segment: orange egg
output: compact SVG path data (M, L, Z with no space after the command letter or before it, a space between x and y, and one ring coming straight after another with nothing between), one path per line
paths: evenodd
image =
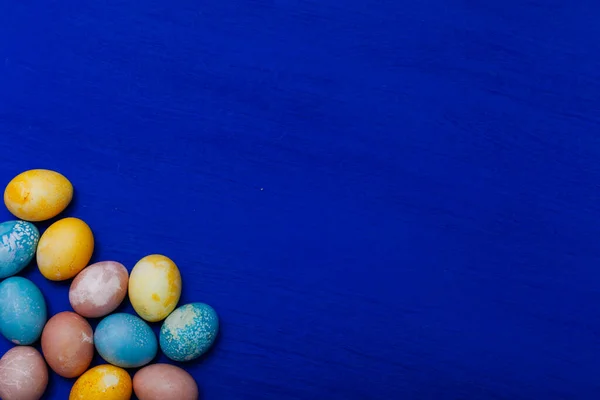
M91 230L85 222L76 218L64 218L52 224L42 235L38 243L36 255L38 267L43 276L52 281L60 281L72 278L76 275L87 265L91 258L94 248L94 238Z
M93 331L89 323L79 315L72 312L62 312L53 316L46 324L42 333L41 340L42 351L47 362L52 369L59 375L68 378L72 378L80 376L89 366L92 360L94 354Z
M132 381L130 376L124 369L110 365L101 365L89 370L79 377L73 386L70 393L69 400L130 400L132 393Z
M4 202L9 211L19 219L30 221L43 221L54 217L64 210L68 206L72 199L73 195L73 187L69 180L58 172L42 169L35 169L21 173L11 180L7 186L4 193Z

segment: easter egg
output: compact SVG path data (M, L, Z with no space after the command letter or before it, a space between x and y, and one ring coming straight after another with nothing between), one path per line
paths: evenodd
M45 301L41 292L35 284L26 278L16 276L5 279L0 285L0 333L6 338L15 344L26 345L32 344L39 338L47 318L47 311Z
M100 365L89 370L79 377L72 387L68 400L130 400L132 393L132 381L128 372L121 368L110 365Z
M153 331L143 320L136 316L124 313L117 313L105 317L97 326L94 336L94 341L99 354L105 360L114 365L125 368L136 368L149 363L156 356L158 345L156 337Z
M41 345L43 354L45 359L54 372L61 376L68 378L73 378L79 376L86 371L90 364L94 355L93 332L89 323L83 318L77 314L72 312L61 312L48 320L43 330L41 338Z
M18 218L28 221L43 221L54 217L63 211L68 206L72 199L73 195L73 186L64 176L57 172L43 169L35 169L21 173L11 180L7 186L4 193L4 202L9 211Z
M7 351L0 360L0 398L3 400L39 400L43 395L46 389L48 382L48 371L44 360L40 354L35 348L27 346L17 346Z
M162 255L150 255L143 258L136 264L131 272L129 283L129 297L133 307L138 314L144 319L151 322L155 322L160 321L167 317L176 307L181 294L181 276L177 267L173 261L167 257Z
M169 358L176 361L188 361L197 358L208 351L214 342L218 334L219 324L218 316L212 307L203 303L191 303L178 308L169 315L162 325L160 332L160 347L165 355Z
M105 316L112 312L119 306L126 296L129 278L127 269L120 263L112 261L103 261L91 265L83 269L75 278L70 286L69 295L70 304L77 313L88 318L95 318Z
M43 276L52 281L60 281L70 279L79 273L88 263L92 255L94 247L94 240L92 232L88 225L80 219L74 218L64 218L52 224L42 235L39 241L36 256L38 267Z
M154 364L143 368L136 373L133 379L133 386L134 392L139 400L162 400L166 399L189 400L196 400L200 397L198 387L193 377L183 369L169 364Z
M39 231L32 223L23 221L7 221L0 224L0 278L5 278L13 275L24 269L31 261L35 254L39 238Z

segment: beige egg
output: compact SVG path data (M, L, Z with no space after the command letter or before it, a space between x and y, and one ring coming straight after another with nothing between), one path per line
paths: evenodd
M54 171L42 169L35 169L21 173L11 180L7 186L4 193L4 202L9 211L18 218L28 221L43 221L54 217L64 210L68 206L72 199L73 195L73 187L66 177L59 173Z
M136 395L140 400L162 400L166 399L189 400L196 400L200 397L198 387L193 377L186 371L178 367L168 364L153 364L138 371L135 375L133 381L133 388Z
M41 342L42 351L46 360L51 368L59 375L68 378L78 377L87 370L92 360L94 353L93 331L89 323L79 315L72 312L62 312L52 317L47 323L42 333Z
M0 398L3 400L39 400L43 395L46 389L48 382L48 371L44 360L38 351L32 347L26 346L19 346L11 349L0 359Z
M76 312L81 315L88 318L96 318L105 316L112 312L119 306L126 296L129 278L127 269L120 263L112 261L104 261L93 264L87 267L80 272L72 282L69 292L69 300L71 305Z

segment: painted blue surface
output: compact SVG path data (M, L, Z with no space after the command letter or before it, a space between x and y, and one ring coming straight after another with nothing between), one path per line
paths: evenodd
M35 254L40 235L36 226L32 223L24 221L17 220L13 221L7 221L0 223L0 278L5 278L16 274L29 265Z
M182 362L196 359L207 352L214 343L217 337L219 329L219 322L217 313L211 306L203 303L190 303L182 306L173 311L166 319L161 327L159 339L160 347L162 351L169 359Z
M65 214L82 218L93 228L97 246L93 261L118 260L130 269L144 254L166 254L179 265L183 279L182 304L199 301L212 305L219 314L222 329L212 352L184 366L196 378L205 399L229 400L336 399L596 399L600 393L600 28L600 2L555 0L379 0L83 1L36 2L0 0L0 147L7 151L0 161L0 182L5 183L22 170L39 167L57 169L75 185L75 200ZM33 265L23 272L42 288L52 314L69 309L66 284L46 282ZM66 399L72 382L52 375L47 399ZM4 209L0 220L14 219ZM1 353L10 346L1 340Z
M33 282L28 279L19 276L15 276L6 279L0 283L0 334L5 338L15 344L22 345L30 345L37 341L40 337L44 326L47 320L47 310L45 300L41 291Z
M126 313L116 313L108 316L101 320L97 326L94 333L94 344L99 355L107 362L114 365L125 368L135 368L143 366L147 364L154 359L157 353L158 346L158 342L155 334L150 327L142 319L137 316Z

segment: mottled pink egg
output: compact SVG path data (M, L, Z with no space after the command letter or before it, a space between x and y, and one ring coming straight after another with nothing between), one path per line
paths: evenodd
M129 276L126 268L120 263L112 261L105 261L96 263L85 268L76 276L71 285L69 293L69 298L72 308L79 314L88 318L94 318L106 316L116 309L124 299L127 293L128 282Z
M48 382L48 370L43 358L37 350L32 347L26 346L19 346L11 349L0 359L0 398L4 400L39 400L43 395L46 389Z
M166 399L189 400L196 400L200 397L198 387L193 377L183 369L169 364L154 364L143 368L136 373L133 380L133 385L134 391L139 400L162 400Z
M59 375L68 378L78 377L86 371L92 360L94 353L93 331L90 325L84 318L73 312L62 312L53 316L46 324L42 333L41 340L41 345L43 354L49 366Z

